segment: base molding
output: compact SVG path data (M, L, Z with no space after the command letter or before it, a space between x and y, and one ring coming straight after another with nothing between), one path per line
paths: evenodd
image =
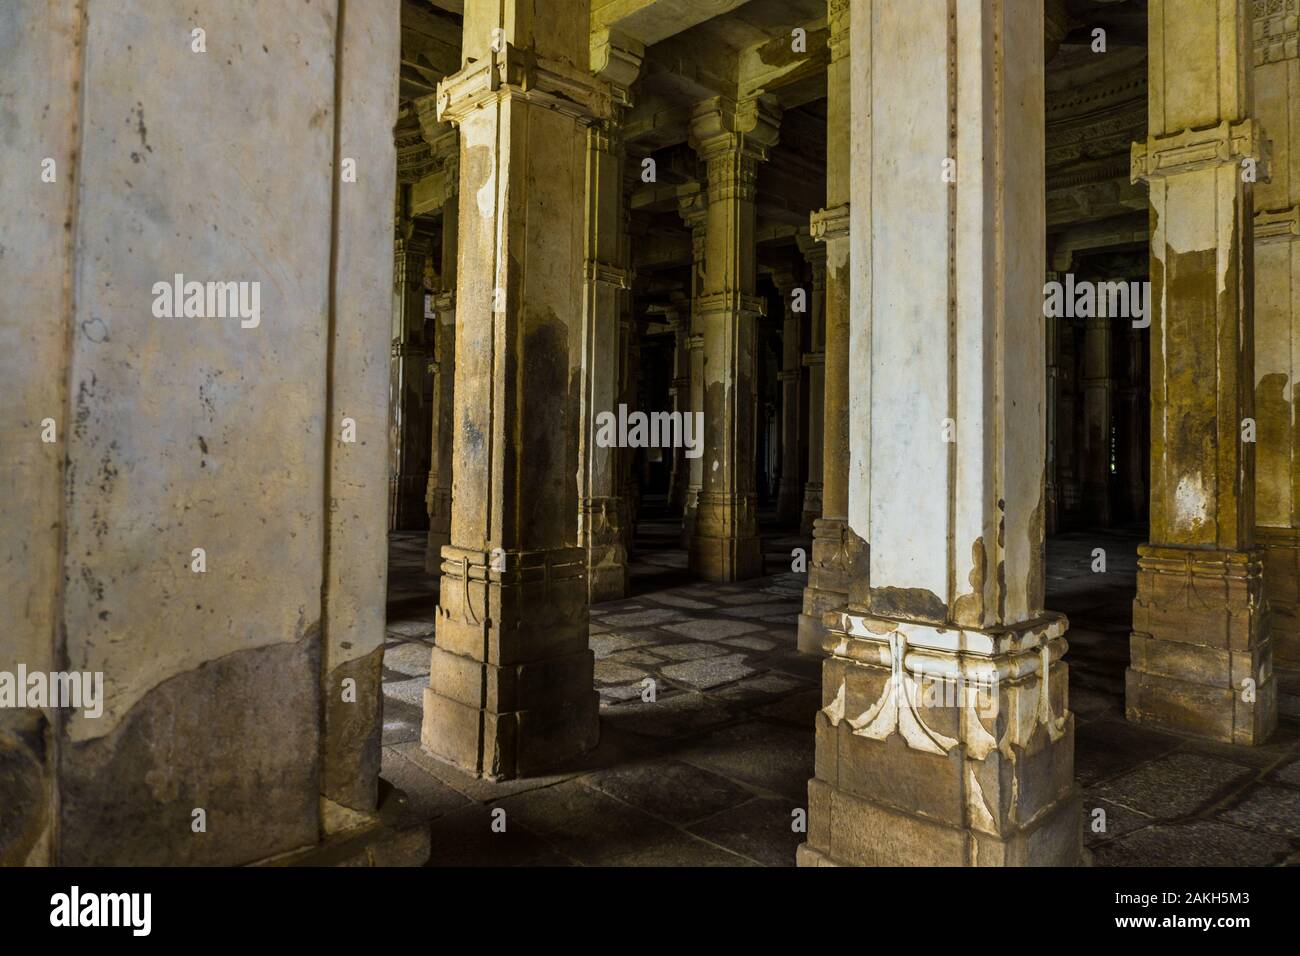
M1179 548L1147 544L1140 546L1129 665L1126 675L1126 715L1129 720L1173 732L1242 745L1262 744L1277 726L1277 698L1261 552Z

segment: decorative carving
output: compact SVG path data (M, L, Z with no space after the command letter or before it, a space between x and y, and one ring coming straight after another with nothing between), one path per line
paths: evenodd
M816 211L810 215L809 224L811 238L819 243L848 236L850 227L850 207L848 203L843 203L832 207Z
M1259 178L1266 179L1266 142L1257 121L1250 118L1236 122L1225 120L1218 125L1201 129L1186 129L1170 135L1149 137L1148 141L1133 143L1131 158L1131 181L1136 182L1222 165L1236 165L1246 159L1253 159L1260 165Z
M1254 56L1256 65L1300 57L1300 0L1253 0L1254 38Z

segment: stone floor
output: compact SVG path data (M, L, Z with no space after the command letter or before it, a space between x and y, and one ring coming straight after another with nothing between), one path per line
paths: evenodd
M497 784L476 780L424 754L419 747L420 706L433 638L436 583L424 573L422 535L393 534L390 553L389 642L385 657L384 776L408 793L412 812L431 822L433 865L792 865L801 835L791 825L805 804L807 779L813 774L813 715L819 704L819 663L795 652L796 619L804 575L789 572L792 548L808 546L799 537L766 534L766 578L734 585L692 584L672 521L645 519L638 525L631 598L592 607L591 631L602 717L601 744L581 762L555 775ZM1135 727L1123 719L1123 682L1138 533L1092 532L1054 537L1048 547L1048 605L1070 616L1071 704L1076 713L1076 772L1085 792L1085 839L1097 866L1300 864L1300 721L1286 717L1268 745L1253 749L1203 743ZM1090 570L1096 546L1106 549L1107 573ZM1093 832L1097 809L1105 811L1105 832ZM492 828L502 809L506 831Z

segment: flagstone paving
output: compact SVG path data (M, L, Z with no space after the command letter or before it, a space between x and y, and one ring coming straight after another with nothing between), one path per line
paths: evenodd
M602 727L600 746L575 764L548 776L497 783L475 779L423 753L419 746L420 706L434 633L437 581L423 572L423 536L394 533L390 558L389 644L385 656L384 776L409 795L412 811L430 822L433 865L570 865L793 866L808 779L813 775L813 715L821 703L819 661L796 651L796 618L805 575L790 571L791 549L808 546L792 535L765 536L767 578L732 585L692 582L673 522L643 520L633 558L633 596L590 609ZM1083 829L1092 864L1124 866L1300 864L1300 721L1285 715L1272 740L1257 749L1204 743L1128 724L1123 716L1123 681L1139 537L1127 531L1061 535L1048 543L1047 605L1070 616L1071 703L1076 717L1076 775L1084 791ZM1107 551L1107 572L1091 570L1096 546Z

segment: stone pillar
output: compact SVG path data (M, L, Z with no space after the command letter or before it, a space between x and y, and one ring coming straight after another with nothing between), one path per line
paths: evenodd
M432 253L430 239L415 229L415 224L403 210L398 220L394 254L392 336L390 354L389 442L390 479L389 502L389 527L394 530L418 529L426 525L428 518L425 501L430 456L431 416L425 400L425 384L429 355L424 339L426 258ZM404 185L401 192L409 194L409 186Z
M809 574L798 625L798 648L803 653L822 654L825 635L824 614L846 605L850 573L861 555L860 542L847 533L849 448L850 246L849 227L852 120L851 86L850 7L848 0L830 0L830 62L827 74L827 208L811 214L810 238L824 244L826 252L824 395L821 516L814 520ZM859 151L859 164L870 154Z
M690 403L690 341L691 335L689 311L684 314L675 306L668 317L674 340L673 363L673 377L670 389L673 412L684 419L691 414ZM671 449L671 467L668 504L670 511L676 512L683 508L687 492L691 459L686 457L684 444ZM688 311L689 303L684 303Z
M1109 317L1092 317L1085 320L1085 331L1083 365L1083 425L1084 505L1089 525L1106 528L1112 525L1110 465L1112 424L1115 384L1112 374L1112 328L1116 319Z
M619 401L627 406L629 413L639 408L640 348L640 329L632 314L633 302L630 291L622 296L623 310L619 325L620 373ZM639 512L641 488L637 468L644 452L627 446L618 450L618 470L622 507L622 533L628 556L632 551Z
M589 75L588 6L583 0L468 0L465 11L462 71L439 83L439 118L460 126L460 188L452 543L443 549L439 615L421 738L423 749L477 775L508 779L538 771L594 746L599 730L588 636L586 557L578 539L580 407L586 222L587 127L611 115L609 88Z
M1296 119L1300 106L1300 55L1297 48L1297 0L1272 5L1255 17L1254 72L1256 114L1272 139L1274 159L1269 182L1255 186L1255 411L1258 424L1256 487L1256 527L1258 544L1263 551L1265 593L1269 604L1269 626L1275 663L1288 695L1300 695L1300 419L1295 408L1300 377L1300 123Z
M625 452L614 446L602 447L595 442L597 418L603 413L616 413L620 395L620 335L621 305L629 285L625 223L624 171L625 153L621 137L621 114L631 104L626 90L634 79L644 51L641 45L606 31L592 47L592 64L598 74L610 80L619 105L609 121L591 126L587 132L585 292L582 355L579 537L586 556L588 600L593 603L625 597L628 586L626 526L618 459Z
M799 244L811 272L811 286L809 299L811 332L810 349L802 358L804 367L808 369L808 478L804 491L800 530L804 536L813 535L815 521L822 515L824 437L825 347L825 300L827 248L807 235L800 234Z
M809 832L797 858L802 865L1069 865L1080 860L1081 817L1073 766L1073 715L1068 711L1065 618L1042 610L1042 500L1044 457L1044 376L1024 372L1039 367L1043 356L1044 92L1042 7L1015 3L958 3L951 17L918 18L907 0L854 5L855 131L870 150L864 177L853 179L853 234L873 238L853 261L855 291L869 287L869 312L854 310L851 350L849 525L871 548L870 573L853 575L848 609L827 614L831 655L823 665L823 709L817 714L816 777L809 783ZM956 182L941 181L946 159L956 159Z
M794 311L794 292L799 278L792 268L787 267L774 270L772 276L783 310L783 320L781 332L782 366L777 376L781 389L780 456L780 472L777 497L777 517L782 526L791 527L798 524L802 509L803 489L801 479L801 428L804 411L801 399L803 373L802 368L801 318L807 311L806 290L800 289L804 295L802 312Z
M454 412L455 342L455 296L458 224L459 142L457 132L450 125L436 123L437 97L432 94L416 102L425 136L431 146L443 184L442 220L438 290L434 298L436 329L430 364L434 372L434 400L431 416L430 470L427 483L426 502L429 524L425 565L430 574L440 574L442 547L450 542Z
M99 674L97 707L0 706L0 865L125 866L238 865L310 848L344 826L374 825L380 755L388 465L385 395L392 286L395 96L400 50L398 0L346 4L346 17L307 16L286 6L244 7L219 0L193 0L183 11L222 51L196 56L181 38L179 9L140 3L126 14L106 4L5 4L0 101L7 104L0 154L7 190L0 226L0 373L7 409L0 458L7 498L1 527L0 672ZM230 284L245 308L211 298L217 282ZM207 832L192 830L196 807L206 811ZM191 282L200 315L185 312ZM293 44L264 40L293 33Z
M690 554L690 568L707 580L732 581L762 574L762 553L758 530L754 486L755 320L765 309L755 293L755 201L758 163L766 159L768 148L776 143L780 117L779 107L767 97L749 99L739 103L719 96L698 104L692 116L690 141L708 170L704 288L696 305L704 335L704 434L703 475Z
M1141 547L1125 705L1129 720L1243 745L1263 742L1276 725L1276 688L1266 627L1261 555L1254 543L1254 443L1242 441L1244 420L1253 416L1253 194L1243 175L1243 161L1261 159L1262 130L1251 115L1250 16L1246 0L1150 0L1149 137L1133 146L1132 178L1148 181L1152 208L1151 443L1150 543Z
M703 414L705 389L704 374L704 327L699 305L704 285L707 218L707 191L691 182L679 198L679 213L691 232L693 255L690 285L691 306L690 321L690 335L687 342L689 353L689 411ZM703 485L704 455L689 459L687 485L683 507L682 547L690 551L695 526L699 496Z

